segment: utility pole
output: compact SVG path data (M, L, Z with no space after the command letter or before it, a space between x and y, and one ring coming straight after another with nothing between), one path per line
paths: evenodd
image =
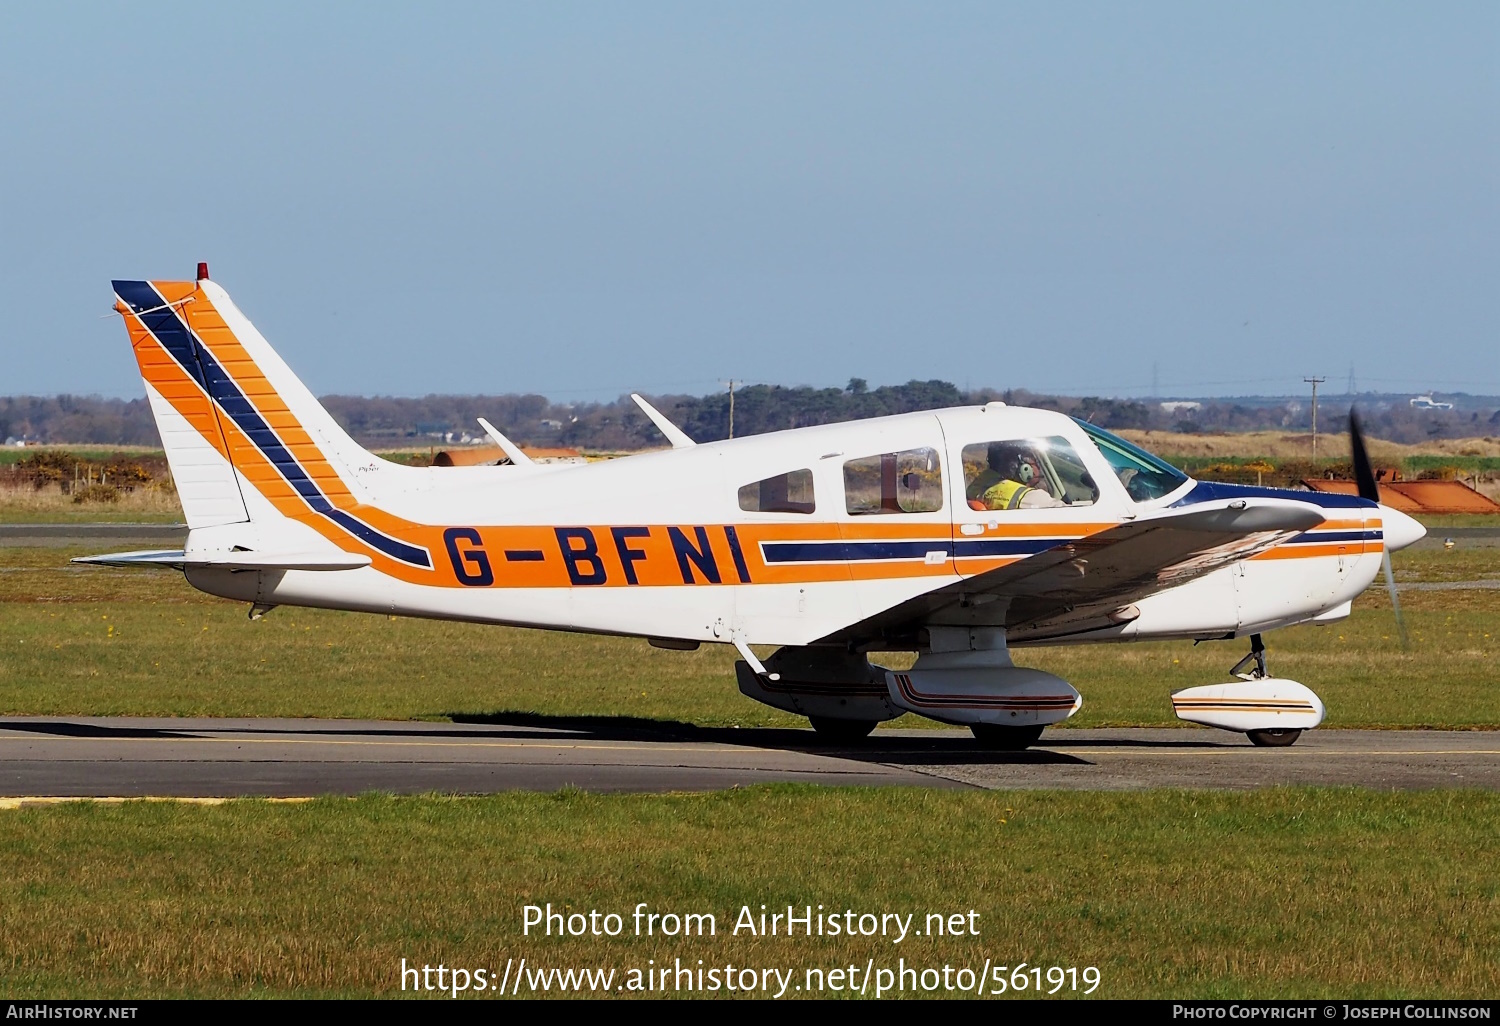
M1312 385L1312 407L1311 411L1312 431L1312 458L1317 459L1317 386L1327 380L1323 377L1304 377L1303 381Z
M728 387L728 436L730 440L734 437L734 394L735 382L732 378L727 381Z

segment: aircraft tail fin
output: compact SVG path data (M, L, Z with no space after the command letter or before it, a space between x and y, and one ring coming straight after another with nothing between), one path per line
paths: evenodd
M400 469L377 459L348 436L216 283L208 280L201 264L198 281L115 281L116 308L125 321L190 529L316 514L338 521L341 512L369 500L359 474L379 468Z

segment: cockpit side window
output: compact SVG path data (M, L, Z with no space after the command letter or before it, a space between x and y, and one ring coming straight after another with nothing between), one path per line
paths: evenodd
M1077 421L1113 469L1131 498L1137 501L1147 501L1163 497L1187 482L1187 476L1166 462L1127 441L1084 421Z
M1005 510L1046 508L1092 504L1098 497L1098 490L1093 479L1069 442L1061 436L1018 439L976 443L964 447L962 454L965 482L965 497L970 508L977 510Z
M942 470L938 453L934 448L919 448L904 451L880 454L847 461L843 467L847 513L854 515L874 515L933 512L943 508Z
M812 472L807 469L799 469L742 486L738 491L739 509L750 512L812 514L816 508Z

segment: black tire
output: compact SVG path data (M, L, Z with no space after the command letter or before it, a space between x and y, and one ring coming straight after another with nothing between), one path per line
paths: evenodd
M1260 747L1287 747L1293 745L1301 735L1302 729L1269 729L1265 730L1248 731L1247 736L1253 745Z
M870 720L856 720L825 717L809 717L810 724L820 740L832 743L841 743L845 744L857 742L868 736L877 726L878 721Z
M1022 726L1015 726L988 724L973 724L970 729L976 740L982 747L1000 751L1022 751L1038 741L1044 730L1044 725Z

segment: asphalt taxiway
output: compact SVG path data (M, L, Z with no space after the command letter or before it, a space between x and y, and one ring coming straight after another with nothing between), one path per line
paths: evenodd
M369 792L478 794L506 790L554 790L568 785L599 792L697 791L768 782L947 787L1127 790L1160 787L1243 789L1285 784L1353 785L1385 789L1500 788L1500 732L1316 730L1286 749L1255 749L1240 735L1205 729L1063 729L1052 731L1033 749L1017 753L989 752L977 746L966 732L943 730L880 731L860 745L824 747L808 730L707 728L612 719L576 720L518 717L508 722L466 723L300 720L13 717L0 719L0 797L292 797Z

